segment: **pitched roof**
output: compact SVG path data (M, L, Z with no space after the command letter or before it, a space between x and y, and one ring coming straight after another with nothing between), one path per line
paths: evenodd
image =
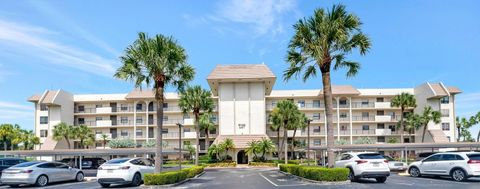
M228 138L232 139L235 146L235 148L247 148L249 142L253 141L254 140L260 140L264 138L268 139L269 137L266 135L221 135L217 136L213 143L214 144L218 144L222 142L226 139Z
M434 84L430 84L434 92L435 92L436 96L448 96L448 95L447 91L444 90L440 83L436 83Z
M207 78L207 80L224 79L245 79L266 78L276 78L276 77L270 69L266 65L262 64L243 64L239 65L217 65Z
M449 93L454 94L462 93L462 92L459 88L452 86L448 86L447 89L449 92Z
M42 98L40 103L43 104L54 104L54 101L56 96L59 91L60 90L54 91L56 90L49 90L44 94L43 98Z
M28 98L27 101L34 102L38 102L40 100L41 96L42 95L35 94L37 95L33 95Z

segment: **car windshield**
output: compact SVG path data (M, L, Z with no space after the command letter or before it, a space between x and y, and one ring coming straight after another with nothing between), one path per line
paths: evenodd
M129 160L131 159L125 158L123 159L114 159L107 162L105 163L108 164L120 164L128 161Z
M480 153L478 154L467 154L467 157L471 160L480 160Z
M383 156L386 160L391 161L396 161L394 159L389 156Z
M357 156L361 159L385 159L381 154L375 153L366 153L364 154L360 154Z
M42 162L23 162L25 163L21 163L13 166L14 167L27 167L41 163Z

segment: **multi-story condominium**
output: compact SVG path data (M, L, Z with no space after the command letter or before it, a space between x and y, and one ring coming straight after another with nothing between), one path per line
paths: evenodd
M309 129L311 137L310 142L311 146L326 145L326 130L323 94L321 90L272 90L276 77L266 65L218 65L207 78L215 103L214 115L212 119L217 125L217 129L210 132L210 140L205 138L205 133L201 132L200 153L206 153L206 141L217 143L225 138L233 138L236 148L232 156L239 161L245 157L244 149L249 141L264 138L270 138L276 142L276 133L270 129L271 124L268 119L270 113L278 101L286 99L294 101L303 112L312 120L309 128L296 132L296 138L304 142L307 137L307 129ZM456 134L455 125L455 95L461 92L458 88L446 86L442 83L425 83L412 88L372 89L358 89L351 86L333 86L334 106L333 126L335 131L335 139L352 144L361 137L368 137L379 144L391 141L417 142L421 141L422 129L412 132L404 132L404 138L400 140L400 132L396 125L400 118L401 111L399 107L392 107L390 101L395 95L405 92L415 95L417 107L406 111L421 113L426 105L442 113L441 124L430 123L427 128L426 142L454 142ZM52 138L52 128L60 122L76 125L88 125L97 135L106 134L113 138L124 138L133 139L139 146L156 137L156 109L153 92L149 90L136 90L123 94L72 94L62 90L47 90L43 94L31 96L28 100L35 103L35 134L41 138L41 144L36 149L53 149L66 148L66 141L55 142ZM183 145L194 144L196 135L192 114L184 114L178 106L178 93L167 93L165 97L163 122L164 126L162 133L166 148L178 147L178 138L181 134ZM180 134L177 122L184 125ZM102 147L101 141L96 143L95 147ZM288 136L292 135L294 131L288 131ZM77 141L73 141L74 146L78 146Z

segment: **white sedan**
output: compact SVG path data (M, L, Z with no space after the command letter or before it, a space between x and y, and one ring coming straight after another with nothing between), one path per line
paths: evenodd
M138 186L142 183L143 179L145 173L154 173L154 165L149 159L143 158L120 158L118 159L113 159L101 165L98 169L97 175L98 183L103 187L108 187L112 184L129 184L133 186Z
M405 171L407 169L408 165L406 163L399 161L394 160L394 159L389 156L384 156L387 161L388 159L388 165L390 170L393 171Z

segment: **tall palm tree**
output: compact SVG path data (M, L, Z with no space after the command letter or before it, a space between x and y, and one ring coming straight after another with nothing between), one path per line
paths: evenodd
M422 138L422 142L423 144L424 140L428 124L428 123L432 121L433 123L438 124L441 122L441 113L438 111L433 111L433 110L430 106L426 106L428 107L425 107L423 112L421 116L421 121L423 128Z
M461 122L461 118L457 116L455 119L455 121L457 132L457 142L460 142L461 136L461 129L462 125Z
M210 91L202 88L198 85L191 87L187 87L187 89L180 93L179 106L182 109L183 113L193 112L195 124L196 136L195 165L198 165L199 149L199 144L200 130L199 123L201 115L207 113L211 113L214 107L214 103L211 97L212 95Z
M77 127L76 126L74 132L76 136L75 138L79 139L80 141L80 148L84 149L85 147L85 141L92 138L93 132L88 126L84 125L81 125Z
M476 122L477 124L480 123L480 112L478 112L475 116L477 121ZM477 142L480 142L480 131L479 129L477 136Z
M293 102L289 100L282 100L280 101L279 101L274 109L271 114L273 123L278 125L283 129L284 133L284 135L281 143L280 144L278 151L279 151L278 155L280 160L280 150L285 147L285 143L287 139L288 135L287 134L287 130L292 128L297 122L299 118L298 113L299 115L299 111L297 105ZM287 150L283 153L287 154ZM285 159L284 157L285 161L287 161L286 157ZM279 137L278 140L280 140Z
M52 131L53 133L53 139L57 141L65 140L69 149L71 149L71 147L70 140L76 138L76 135L75 128L71 125L66 124L68 123L62 122L56 125L55 125Z
M282 123L278 116L274 117L271 115L278 115L278 108L275 107L272 111L272 112L269 116L269 120L271 123L270 127L269 127L271 131L275 131L277 135L276 145L277 155L277 156L280 161L280 151L281 153L280 144L280 131L282 124Z
M1 124L0 127L0 138L3 143L4 147L4 151L8 150L7 149L7 144L12 140L13 136L14 126L11 124Z
M404 132L405 128L404 117L405 109L410 108L415 108L416 106L416 100L414 96L414 95L404 92L400 94L393 97L391 101L391 107L400 107L401 111L399 126L400 126L400 142L403 143L404 143Z
M371 46L370 40L361 30L362 23L356 15L347 12L344 5L334 5L329 11L322 8L314 10L314 16L299 20L294 26L295 33L290 42L288 51L287 60L290 65L283 75L286 82L293 77L299 77L300 75L304 82L309 78L316 77L318 70L322 73L323 94L327 119L327 138L328 158L329 166L332 167L335 160L335 155L333 150L334 146L333 113L333 105L330 72L333 65L334 70L341 68L347 68L347 77L355 76L360 68L360 63L346 60L346 55L350 54L353 49L359 49L360 55L365 55Z
M126 80L134 81L135 87L140 88L144 85L148 87L152 87L154 92L157 107L156 114L157 119L156 138L155 165L155 173L161 172L162 164L162 139L163 117L163 113L164 91L166 86L172 86L181 92L186 84L193 79L195 73L193 67L187 63L187 56L184 48L180 46L177 41L170 37L158 34L152 38L148 37L146 33L140 32L137 39L134 43L127 47L124 53L120 58L123 64L116 72L114 77Z
M206 137L205 138L206 148L207 150L210 146L209 137L210 131L212 131L216 129L215 125L211 119L211 114L207 113L200 115L199 122L199 126L201 131L202 129L204 133L205 132Z

